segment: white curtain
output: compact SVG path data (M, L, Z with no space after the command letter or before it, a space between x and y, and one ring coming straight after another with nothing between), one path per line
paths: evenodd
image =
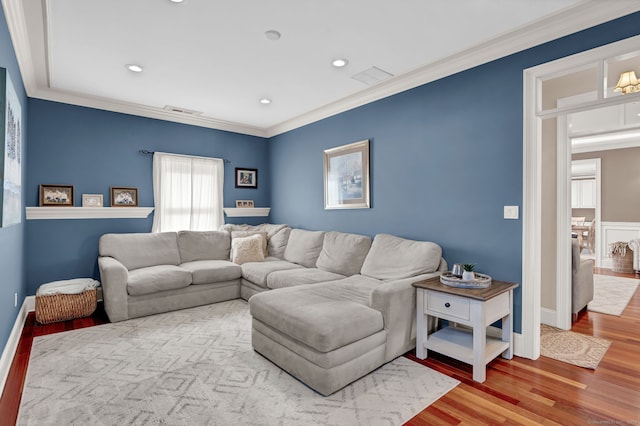
M224 224L223 205L224 163L222 159L178 155L155 152L153 159L153 184L155 209L152 232L161 232L185 230L195 230L199 231L216 230Z

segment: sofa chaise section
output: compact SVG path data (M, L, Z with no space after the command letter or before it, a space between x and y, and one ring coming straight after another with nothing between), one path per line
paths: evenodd
M415 291L411 283L438 275L448 268L442 256L440 247L433 243L413 241L383 234L376 237L362 262L360 273L335 281L283 288L257 294L248 301L252 318L252 343L255 350L323 395L331 394L376 368L415 347Z

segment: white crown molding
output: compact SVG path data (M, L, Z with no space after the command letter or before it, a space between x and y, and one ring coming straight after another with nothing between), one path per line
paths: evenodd
M585 0L552 16L525 26L514 32L510 32L408 73L392 78L372 87L340 100L281 123L267 129L267 136L271 137L363 105L474 67L527 49L629 14L640 10L640 3L635 0L626 0L604 3L598 0Z
M27 94L31 97L128 114L268 138L334 115L479 65L593 26L640 10L640 3L636 0L620 0L605 3L600 0L584 0L545 19L540 20L456 54L387 81L342 99L267 128L263 128L201 116L188 116L153 107L110 99L76 94L50 88L47 63L46 10L49 0L1 0Z

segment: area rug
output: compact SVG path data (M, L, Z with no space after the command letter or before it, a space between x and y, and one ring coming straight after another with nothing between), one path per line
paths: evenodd
M241 299L185 310L34 338L18 419L18 425L129 425L133 424L196 425L389 425L402 424L456 386L458 381L403 357L398 358L329 397L323 397L276 366L253 350L250 341L250 317L247 303Z
M571 364L586 368L595 370L611 344L608 340L560 329L543 324L541 324L541 338L540 349L541 355Z
M588 305L588 311L620 316L623 312L637 288L640 281L636 279L599 275L594 275L594 298Z

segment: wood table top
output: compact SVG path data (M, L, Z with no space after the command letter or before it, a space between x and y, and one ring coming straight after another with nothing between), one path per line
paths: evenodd
M449 294L461 296L483 301L488 300L514 288L518 287L519 283L513 283L493 280L489 287L480 289L458 288L445 285L440 282L440 277L436 276L431 278L413 283L412 285L417 288L432 290Z

